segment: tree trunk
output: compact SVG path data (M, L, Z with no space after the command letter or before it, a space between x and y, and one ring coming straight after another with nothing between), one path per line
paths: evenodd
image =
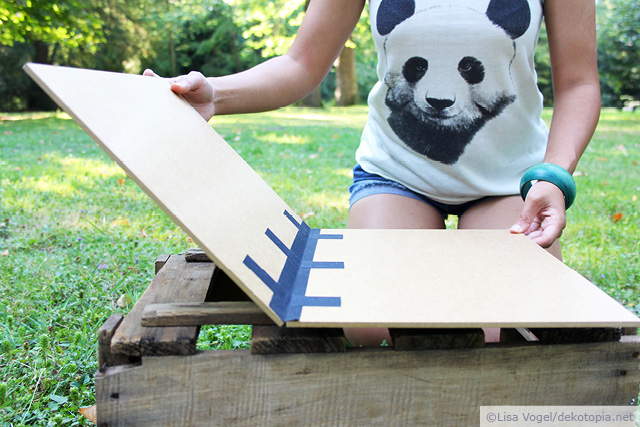
M335 91L336 105L343 106L353 105L360 102L356 72L355 53L354 49L345 46L339 56L335 64L336 70L336 87Z
M175 44L173 36L173 29L170 23L167 28L169 40L168 41L169 43L170 71L171 76L176 76L177 72L175 53ZM166 12L169 13L170 11L170 4L169 0L166 0Z
M318 86L313 92L299 102L301 106L302 105L308 107L322 107L321 86Z
M33 111L49 111L56 110L57 106L45 92L33 81L32 81L27 93L26 96L27 109ZM43 41L37 40L30 44L33 48L33 62L44 64L51 64L51 59L49 55L49 45Z

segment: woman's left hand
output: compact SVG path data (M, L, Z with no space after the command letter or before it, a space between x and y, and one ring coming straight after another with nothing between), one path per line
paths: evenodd
M545 181L539 181L532 186L527 195L522 213L510 230L513 234L523 234L527 236L543 248L549 248L562 234L562 232L566 225L566 213L564 193L555 185Z

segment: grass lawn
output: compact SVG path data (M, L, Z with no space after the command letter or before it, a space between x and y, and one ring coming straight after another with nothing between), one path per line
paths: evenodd
M195 245L65 114L0 114L0 421L0 426L35 425L86 425L77 408L94 404L93 374L97 368L97 329L113 312L127 313L152 278L154 258L163 253L179 253ZM215 118L211 123L311 227L344 228L347 216L347 192L354 155L367 111L364 107L319 110L289 108L265 114ZM568 213L568 225L563 238L565 262L634 311L640 306L639 276L640 114L604 110L596 134L576 172L578 199ZM200 348L237 348L246 346L251 330L241 327L203 327L198 344Z

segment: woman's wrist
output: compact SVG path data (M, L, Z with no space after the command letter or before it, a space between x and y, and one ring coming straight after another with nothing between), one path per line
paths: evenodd
M575 182L571 174L565 169L553 163L542 163L532 167L526 171L521 180L520 185L520 192L524 201L533 184L538 181L544 181L552 183L561 190L564 195L565 201L565 208L568 209L573 203L576 197L577 189Z

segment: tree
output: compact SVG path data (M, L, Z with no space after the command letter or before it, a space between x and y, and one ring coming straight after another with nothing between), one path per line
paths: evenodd
M170 3L169 11L159 15L157 27L165 29L166 36L158 39L156 45L157 54L156 63L163 74L183 74L193 69L198 70L209 76L218 76L238 72L258 63L259 56L254 50L246 47L241 36L243 29L235 22L233 8L228 3L220 1L185 0L175 0Z
M334 65L336 69L336 86L335 93L336 105L343 106L356 105L360 100L357 80L355 54L355 49L347 44L343 48L339 56Z
M103 40L101 26L97 8L90 2L75 0L65 0L54 2L43 0L22 0L6 1L2 0L0 4L0 21L2 28L0 35L0 44L10 46L19 43L29 46L28 54L29 60L41 63L50 64L54 62L56 55L61 48L78 47L83 46L95 49L96 44ZM27 106L32 109L50 109L53 105L49 98L33 84L27 94Z
M377 80L376 68L377 57L370 28L369 10L365 8L362 15L351 36L342 51L335 65L336 71L336 87L335 92L336 104L344 106L358 104L366 95Z
M610 105L621 106L625 100L640 100L640 28L638 24L640 20L640 0L600 0L598 4L598 44L599 66L604 103Z

